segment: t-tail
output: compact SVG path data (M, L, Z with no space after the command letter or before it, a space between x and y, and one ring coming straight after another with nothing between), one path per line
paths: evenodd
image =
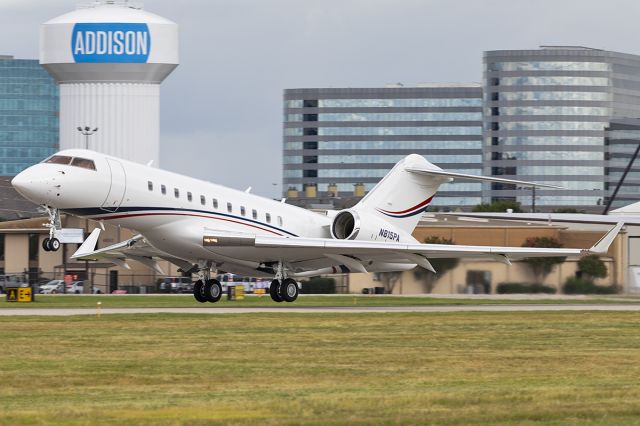
M562 188L554 185L541 184L522 181L499 178L470 175L444 171L418 154L411 154L398 162L393 168L352 210L373 214L402 231L412 234L422 215L432 203L440 186L455 179L477 181L499 182L531 187Z

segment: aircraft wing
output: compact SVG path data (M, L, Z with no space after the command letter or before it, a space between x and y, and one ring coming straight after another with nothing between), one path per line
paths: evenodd
M616 224L623 221L626 225L640 225L640 213L635 215L624 215L618 214L606 215L567 213L491 213L469 212L446 213L445 214L460 217L468 217L484 219L494 219L518 221L545 222L570 223L603 224Z
M588 249L478 246L430 244L405 244L384 242L314 238L257 236L242 235L237 237L227 234L220 236L211 231L203 236L203 245L212 250L225 247L242 247L259 249L271 254L275 258L264 261L285 259L291 261L307 258L327 258L361 272L366 272L366 259L378 255L394 256L432 270L427 258L476 257L486 257L508 263L510 259L517 259L533 257L559 257L575 255L604 254L624 224L620 222L603 236L594 246Z
M177 265L185 270L189 270L193 266L189 262L169 256L150 245L140 233L129 239L100 249L95 249L101 229L96 228L85 241L71 257L72 260L93 261L101 260L110 262L127 269L131 269L126 260L129 259L138 261L149 268L163 275L165 274L158 262L159 259L168 261Z

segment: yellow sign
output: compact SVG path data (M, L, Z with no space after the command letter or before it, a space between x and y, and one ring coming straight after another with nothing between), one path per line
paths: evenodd
M245 291L244 286L240 285L236 285L238 286L235 286L235 300L244 300L244 296L245 294L244 289Z
M7 293L6 298L7 302L17 302L18 300L18 289L16 288L8 288L6 289Z
M32 302L32 289L28 287L26 288L19 288L18 291L18 302Z

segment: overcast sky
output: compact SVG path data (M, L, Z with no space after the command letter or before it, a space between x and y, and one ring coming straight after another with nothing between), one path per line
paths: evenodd
M579 45L640 54L640 2L635 0L368 0L146 0L145 9L175 21L180 25L180 65L163 84L161 94L161 167L241 189L252 185L255 193L274 197L281 193L282 144L282 93L285 88L318 87L376 87L398 82L409 85L421 82L481 82L481 58L483 50L536 48L540 45ZM0 53L22 58L38 58L38 25L49 19L75 9L77 0L0 0Z

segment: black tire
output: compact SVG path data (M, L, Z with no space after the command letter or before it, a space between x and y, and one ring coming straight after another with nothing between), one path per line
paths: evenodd
M204 296L204 284L202 280L198 280L194 285L194 288L193 293L194 297L198 302L203 303L207 302L207 300Z
M51 249L49 245L50 243L50 238L46 237L42 242L42 246L43 250L47 252L51 251Z
M276 279L274 279L271 284L269 289L270 295L273 301L278 302L278 303L283 302L283 300L280 295L280 281Z
M299 292L298 286L296 281L290 278L286 278L282 283L279 290L279 294L282 299L287 302L292 302L296 300L298 296Z
M203 295L206 300L211 303L214 303L219 301L222 295L222 287L219 281L211 279L206 281L204 285Z
M49 244L50 251L58 251L60 247L60 242L58 239L54 238L52 238L49 243L48 246Z

